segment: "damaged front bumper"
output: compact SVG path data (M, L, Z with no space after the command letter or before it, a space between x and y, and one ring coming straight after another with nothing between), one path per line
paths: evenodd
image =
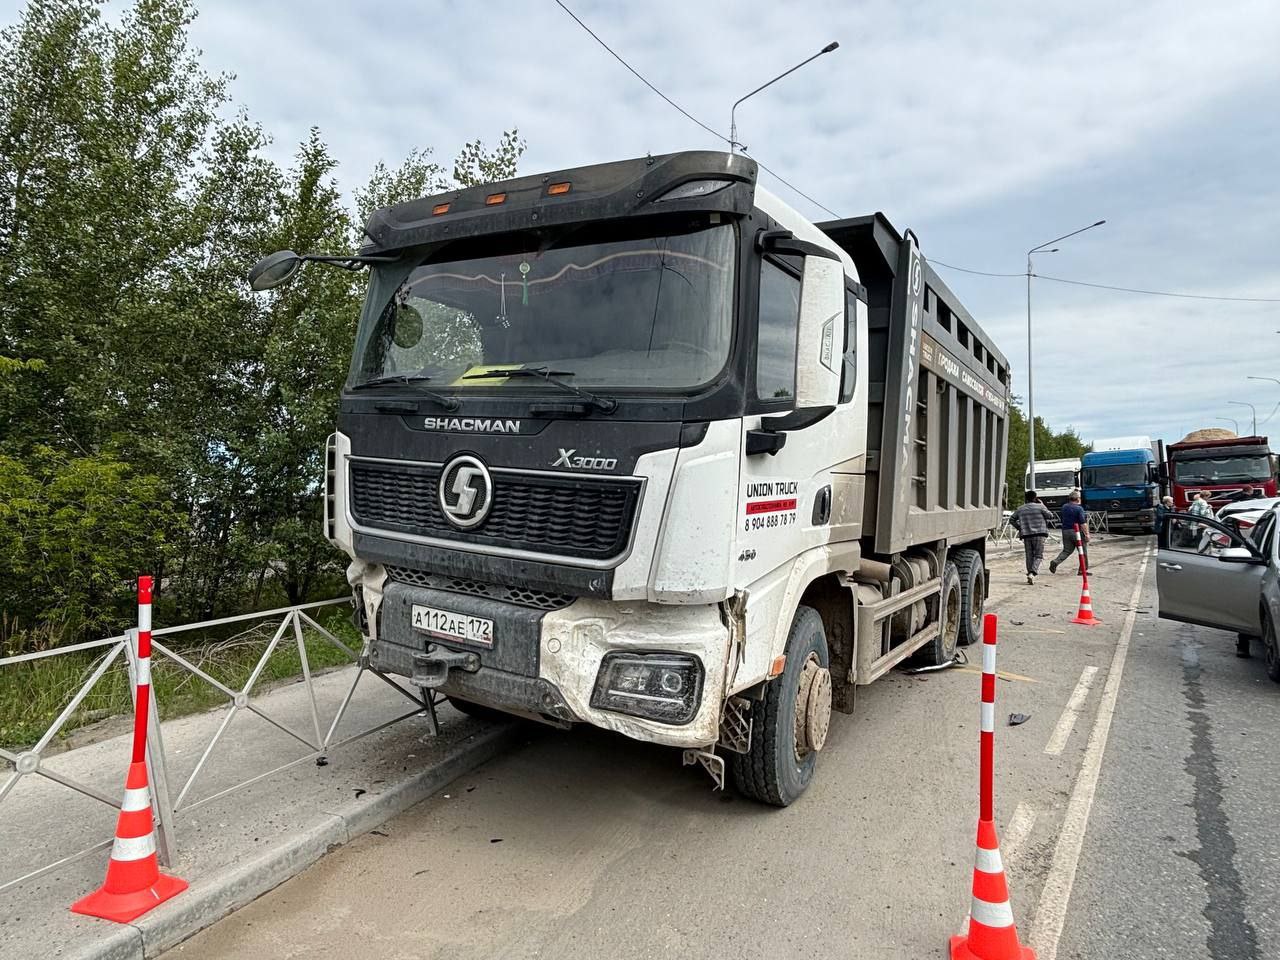
M716 604L682 606L566 598L559 608L548 609L387 579L381 567L367 564L350 577L366 615L370 663L446 695L559 724L585 722L641 740L680 747L704 747L717 742L730 633ZM415 603L493 622L492 645L469 643L424 632L411 625ZM671 705L679 699L687 709L676 709Z

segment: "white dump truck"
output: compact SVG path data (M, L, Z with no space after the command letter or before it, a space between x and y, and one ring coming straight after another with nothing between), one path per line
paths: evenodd
M857 691L908 658L941 664L978 637L985 595L984 541L999 517L1007 449L1008 362L923 258L913 233L901 234L880 214L814 225L760 186L752 159L718 152L684 152L551 172L460 190L376 211L367 223L368 244L341 264L370 267L368 292L328 459L325 532L352 559L348 571L370 664L445 696L466 713L500 711L560 726L585 723L676 748L749 796L777 806L795 801L813 778L833 710L851 712ZM250 275L257 290L285 281L305 257L283 251L259 262Z

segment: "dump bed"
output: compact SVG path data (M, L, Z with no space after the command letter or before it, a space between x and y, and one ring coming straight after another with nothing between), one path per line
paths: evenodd
M982 536L1000 520L1007 450L1009 375L1008 362L920 253L916 238L909 230L904 237L879 213L817 225L852 257L868 295L869 410L866 499L863 532L879 555L897 553L912 545L945 539L956 543Z

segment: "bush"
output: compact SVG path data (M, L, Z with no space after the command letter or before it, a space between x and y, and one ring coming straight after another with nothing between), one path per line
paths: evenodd
M154 563L177 520L156 476L136 475L129 466L107 453L71 458L41 446L25 461L0 455L0 619L4 620L6 653L16 653L48 645L55 638L113 632L132 622L135 577Z

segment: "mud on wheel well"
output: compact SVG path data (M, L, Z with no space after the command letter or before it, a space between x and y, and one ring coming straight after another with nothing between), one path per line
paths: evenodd
M852 671L854 651L854 601L850 590L842 584L840 574L828 574L810 584L798 603L815 609L822 619L829 652L832 687L832 708L847 713L853 712L854 685L849 678Z

